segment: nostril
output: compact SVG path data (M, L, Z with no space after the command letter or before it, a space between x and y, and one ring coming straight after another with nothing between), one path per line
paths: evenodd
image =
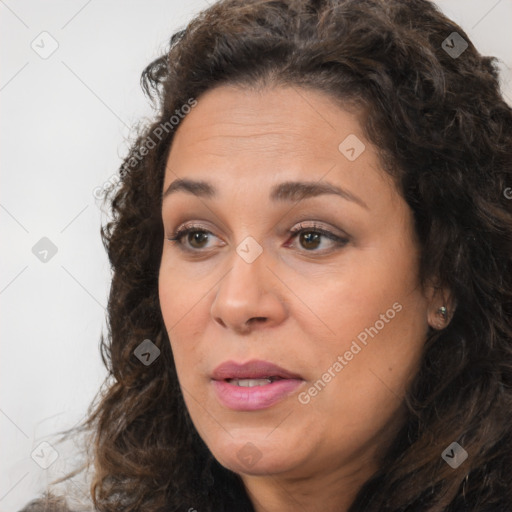
M262 322L266 321L266 318L264 317L256 317L251 319L247 322L249 323L250 322Z

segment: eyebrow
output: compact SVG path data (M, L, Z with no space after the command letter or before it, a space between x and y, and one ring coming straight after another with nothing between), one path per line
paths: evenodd
M355 203L366 209L369 209L367 204L360 198L347 190L328 182L287 181L274 186L271 190L270 197L271 201L298 201L304 199L321 195L330 194L338 195L344 199ZM180 179L173 181L168 187L162 195L162 200L177 192L185 192L201 198L213 199L218 197L218 192L213 184L203 180Z

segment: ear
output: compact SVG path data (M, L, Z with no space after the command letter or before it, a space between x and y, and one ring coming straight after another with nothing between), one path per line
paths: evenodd
M437 330L441 330L447 327L453 317L456 307L456 302L451 291L447 288L431 284L426 288L426 296L428 303L427 318L429 326Z

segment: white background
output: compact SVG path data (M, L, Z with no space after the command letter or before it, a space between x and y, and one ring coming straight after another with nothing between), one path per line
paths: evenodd
M139 86L140 72L165 49L172 32L184 27L194 14L209 5L205 0L58 0L0 0L0 94L1 110L0 125L2 185L0 191L0 221L2 241L2 262L0 266L1 348L0 383L0 512L15 512L41 492L48 483L69 469L69 454L55 444L60 456L46 471L36 464L30 454L55 431L70 427L80 420L106 375L99 353L99 335L105 331L105 317L110 275L109 265L100 237L100 225L108 219L92 192L114 176L127 149L131 126L152 112ZM508 102L512 104L512 0L442 0L437 2L445 13L463 27L481 53L502 58L502 86ZM59 251L45 263L36 258L31 249L43 237L49 238ZM51 49L52 40L39 34L46 30L58 44L57 50L45 60L31 48L32 43L42 51Z

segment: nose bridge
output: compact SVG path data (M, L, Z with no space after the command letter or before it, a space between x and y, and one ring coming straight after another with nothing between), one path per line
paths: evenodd
M232 267L220 282L211 310L213 318L224 325L239 329L244 327L250 319L255 318L275 319L282 311L282 305L279 299L275 294L275 288L270 281L275 279L271 271L267 268L268 254L258 242L252 236L248 236L238 244L233 252Z
M265 277L265 261L266 260L261 245L252 237L247 237L236 246L233 253L231 270L221 283L219 294L223 294L223 300L229 301L233 307L236 303L241 307L247 308L248 305L256 306L262 293L261 288L268 276Z

